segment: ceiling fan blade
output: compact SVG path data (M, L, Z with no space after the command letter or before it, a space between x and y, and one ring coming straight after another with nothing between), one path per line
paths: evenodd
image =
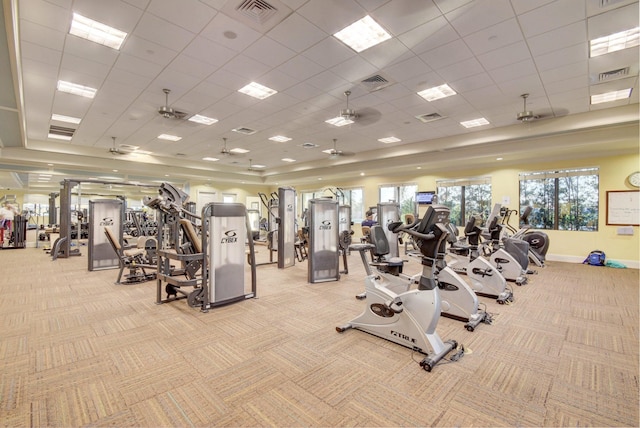
M379 121L382 115L380 111L372 108L363 108L356 112L355 124L359 126L365 126L370 125Z

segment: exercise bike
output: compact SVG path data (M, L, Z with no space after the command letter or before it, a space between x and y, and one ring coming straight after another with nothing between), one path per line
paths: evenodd
M522 212L519 219L522 225L519 229L515 229L509 222L511 213L517 213L517 211L504 208L503 219L502 223L504 224L510 237L514 239L519 239L525 241L529 244L528 254L529 260L539 267L544 267L547 253L549 246L549 237L545 232L531 230L528 219L533 209L528 205Z
M475 216L471 216L465 227L464 233L468 244L456 239L459 230L451 223L448 225L450 232L448 239L450 246L447 254L451 260L449 264L452 270L469 278L471 284L471 288L477 295L485 297L495 298L499 304L503 304L513 302L513 292L508 288L504 277L487 259L480 257L478 249L481 231L481 229L478 225L479 221Z
M433 367L450 353L458 348L458 344L454 339L443 342L435 330L440 316L441 306L440 294L435 276L438 244L447 234L444 224L448 221L449 209L444 206L430 206L421 222L406 226L399 222L390 223L389 227L395 233L402 231L416 238L417 242L422 254L423 273L420 277L417 289L397 293L388 288L380 275L374 274L368 275L365 280L367 303L365 310L357 317L348 323L335 328L339 333L354 328L388 340L426 355L419 364L425 371L431 371ZM449 358L454 362L464 355L464 347L460 346L459 350Z
M444 258L444 249L446 245L446 240L441 240L442 244L437 256L436 267L434 273L441 299L441 315L450 318L465 322L465 327L468 331L472 331L482 322L491 324L493 318L485 311L480 310L476 294L459 275L446 265ZM370 266L376 266L380 281L384 282L386 287L397 293L409 290L413 284L419 284L420 274L409 276L402 273L404 260L398 258L384 259L388 252L388 243L386 235L380 225L373 225L371 229L371 238L372 244L357 244L350 249L360 251L367 275L372 275ZM372 250L374 257L374 261L368 264L364 253ZM361 299L366 298L366 291L355 297Z

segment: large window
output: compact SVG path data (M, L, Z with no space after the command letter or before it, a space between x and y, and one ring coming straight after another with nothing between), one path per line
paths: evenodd
M599 183L599 168L583 168L581 169L548 171L520 173L520 208L521 212L527 205L533 208L528 220L531 227L538 229L570 230L579 231L598 231Z
M455 225L460 226L464 226L470 215L474 214L482 216L482 218L487 219L491 210L491 182L490 178L483 177L479 178L459 180L447 180L437 181L437 186L438 202L450 208L450 222Z
M401 185L392 185L380 186L379 191L379 202L395 202L399 203L400 209L400 218L404 219L405 214L413 214L416 212L415 205L415 194L417 190L417 185L413 184L405 184Z

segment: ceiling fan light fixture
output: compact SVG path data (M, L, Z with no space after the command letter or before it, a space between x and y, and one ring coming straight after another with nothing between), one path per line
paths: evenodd
M402 140L396 137L384 137L386 138L382 138L378 139L378 141L383 143L388 144L399 142Z
M287 142L293 139L290 138L285 136L277 135L276 136L270 137L269 140L277 142Z
M214 161L219 161L219 158L211 157L203 157L202 160L207 161L216 162Z
M234 148L228 151L238 154L243 154L248 153L251 151L246 149L240 148Z

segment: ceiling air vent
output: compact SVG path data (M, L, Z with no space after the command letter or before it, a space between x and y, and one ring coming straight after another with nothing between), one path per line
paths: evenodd
M50 125L49 131L49 135L50 134L67 137L72 137L75 131L75 129L71 128L58 126L54 125Z
M424 123L432 122L443 118L444 117L437 113L430 113L432 114L427 114L415 116L417 119Z
M599 0L599 7L601 8L605 8L614 4L617 3L621 2L623 0Z
M279 0L236 0L238 1L228 0L221 10L230 17L260 32L266 32L274 27L281 22L292 13L291 9Z
M629 76L630 67L626 67L618 69L603 72L598 75L598 81L601 82L607 81L619 78Z
M245 127L240 127L232 130L232 131L243 134L247 135L251 135L256 133L258 131Z
M304 143L300 146L306 149L314 148L318 147L318 145L313 143L307 142Z
M377 91L389 86L393 83L388 79L380 74L376 74L365 79L360 82L369 92Z

